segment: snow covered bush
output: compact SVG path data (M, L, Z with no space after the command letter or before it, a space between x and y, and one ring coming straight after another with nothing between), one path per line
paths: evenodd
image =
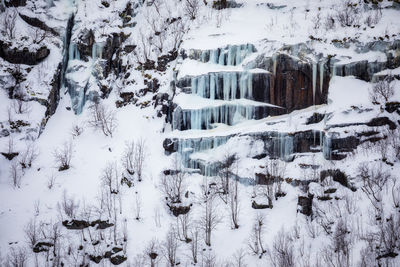
M73 155L73 145L72 141L66 141L61 147L57 148L53 151L53 155L59 171L63 171L69 169Z
M389 101L389 100L394 94L394 86L390 83L393 79L389 76L382 80L381 80L376 83L375 83L370 91L370 98L372 102L372 103L383 104Z
M357 2L353 3L353 2L349 0L346 0L342 2L341 6L337 8L336 13L336 18L342 27L349 27L359 23L360 14L361 10L358 3Z
M3 20L2 27L2 31L6 37L10 40L12 40L15 38L16 28L16 21L18 14L18 12L13 8L7 8L4 15Z
M39 151L36 145L32 142L28 143L27 144L25 150L20 154L19 158L19 162L21 165L21 166L23 169L31 167L33 163L39 155Z
M117 127L117 120L115 115L115 111L111 110L101 103L96 103L91 106L90 107L90 116L89 123L93 128L101 130L105 136L109 136L112 137L112 136L115 131Z

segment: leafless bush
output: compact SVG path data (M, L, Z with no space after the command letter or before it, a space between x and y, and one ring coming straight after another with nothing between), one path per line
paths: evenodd
M349 27L359 23L359 19L360 13L360 9L358 5L358 3L354 3L350 0L347 0L343 1L341 6L337 8L336 13L336 17L337 21L341 24L342 27Z
M273 266L280 267L288 267L295 266L295 259L294 250L291 237L290 238L289 234L285 233L283 229L281 229L281 230L276 236L273 243L272 249L268 251L268 253L269 259Z
M246 260L245 262L246 253L244 249L240 249L236 251L233 256L233 263L235 267L247 267Z
M21 267L26 266L26 263L28 259L27 252L25 248L23 247L19 247L17 248L11 247L7 259L9 267L10 266Z
M266 251L264 248L263 242L264 238L263 236L265 227L265 220L264 216L260 213L258 213L255 218L252 229L248 244L251 251L253 253L261 258Z
M55 184L56 180L56 176L53 172L48 178L47 185L48 189L51 190Z
M332 239L332 248L335 253L336 257L336 261L339 265L337 266L351 266L350 261L352 245L350 234L350 230L347 224L347 221L340 218L336 224L336 228L333 234Z
M322 17L321 19L321 14L319 11L316 16L312 19L313 25L313 29L316 30L320 28L321 27L321 23Z
M389 218L384 219L379 226L379 240L378 238L379 246L383 248L382 254L394 254L400 244L400 234L398 228L399 230L400 224L400 219L398 214L390 214Z
M159 241L158 243L157 239L152 239L147 245L145 249L145 254L149 257L150 265L151 267L155 267L159 257Z
M394 86L391 84L392 78L389 76L382 80L378 81L372 88L369 93L372 103L384 104L384 103L388 102L390 98L394 95Z
M173 163L173 169L169 175L162 173L161 176L161 191L166 195L166 200L170 203L181 203L183 195L187 188L186 178L186 174L180 167L178 158L174 158Z
M191 257L194 264L197 264L198 260L198 251L199 233L199 229L196 224L191 230L191 240L192 240L190 244L191 253Z
M200 219L200 225L203 229L205 234L204 239L205 237L205 242L207 246L211 246L211 236L212 232L221 221L221 218L218 212L217 207L215 201L215 193L209 190L209 186L205 178L205 182L202 186L202 191L201 200L203 207L203 211L202 215Z
M30 35L34 44L40 44L49 34L48 32L43 30L39 28L32 28L30 32Z
M179 245L177 237L176 231L173 227L168 231L165 242L162 245L164 257L165 257L167 261L169 266L173 267L176 265L177 261L177 250Z
M202 262L204 267L217 267L217 258L214 252L210 250L206 251L208 252L202 254Z
M391 177L390 173L386 171L381 165L372 165L368 163L361 163L358 169L359 175L361 177L363 184L361 188L376 209L380 209L381 205L382 197L382 193L383 189L387 182Z
M223 157L222 161L220 161L218 165L219 169L218 175L220 179L220 186L223 194L225 195L229 193L229 181L233 170L234 164L237 160L237 156L236 155L229 152L226 152L224 156Z
M90 107L90 111L91 115L90 116L89 123L93 128L100 129L103 133L106 136L108 136L112 137L112 136L115 131L117 127L117 120L115 114L115 112L111 110L102 104L100 103L96 103L91 106Z
M23 173L22 169L18 161L15 160L11 162L10 169L10 177L14 188L18 187L19 188L21 184L21 181Z
M135 164L134 158L135 150L135 145L134 141L130 141L125 144L125 148L124 151L122 158L122 164L126 171L131 175L135 174L134 173L135 168L134 164Z
M238 180L236 177L235 181L231 181L230 183L231 185L230 186L231 190L229 192L229 202L230 212L231 218L232 228L237 229L239 228L239 220L240 206L240 202L238 194Z
M32 219L31 219L25 227L24 231L25 233L25 235L32 250L36 244L39 238L39 232L38 228L36 224L36 218Z
M12 8L7 8L3 17L3 31L5 32L5 36L7 36L9 40L14 40L16 31L16 21L18 14L16 10Z
M196 19L200 6L200 1L198 0L186 0L184 3L184 10L186 17L187 15L189 19L192 20Z
M141 138L136 142L135 149L134 160L134 163L135 171L137 175L139 183L141 180L142 182L144 163L145 165L146 153L146 143L145 139Z
M19 88L15 91L14 95L14 99L15 98L12 103L13 108L16 114L26 114L31 112L32 108L29 102L28 101L26 93L23 91L24 90Z
M68 196L66 191L64 191L63 194L62 200L58 204L59 209L67 216L72 219L74 219L77 213L77 211L79 208L79 202L75 201L76 200L72 197L70 197Z
M83 127L81 127L78 125L74 125L72 128L71 133L73 137L74 138L80 136L83 132Z
M30 168L38 156L39 155L39 151L36 145L32 142L28 143L27 144L25 150L20 154L19 161L20 164L23 169L28 168Z
M397 178L392 178L393 183L391 191L392 195L392 199L394 208L396 209L400 208L400 185L397 181Z
M180 215L176 218L176 233L177 237L180 241L184 241L187 243L188 243L192 240L189 238L189 229L191 225L191 219L190 217L191 213L189 211L188 213Z
M12 154L16 152L15 149L14 137L11 134L8 138L8 140L6 148L6 153L8 154Z
M374 27L377 23L378 24L381 19L382 15L382 11L381 8L377 8L377 9L368 13L367 16L364 21L365 24L370 27Z
M332 14L328 14L326 18L325 17L324 27L326 31L331 30L335 28L335 19L333 15Z
M135 194L134 209L133 207L134 211L135 219L138 220L142 219L141 218L142 203L140 195L138 192L135 192Z
M53 155L55 159L56 164L59 166L59 171L63 171L69 169L70 167L71 162L73 154L73 144L71 140L66 142L65 142L62 147L57 148L53 151Z

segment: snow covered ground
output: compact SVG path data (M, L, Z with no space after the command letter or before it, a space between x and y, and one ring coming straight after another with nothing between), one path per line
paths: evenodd
M241 7L216 10L211 1L103 1L66 0L52 1L28 1L26 6L14 8L19 12L40 19L59 32L61 36L46 36L42 43L52 51L44 60L33 66L10 63L0 57L0 153L20 152L12 161L0 154L0 265L9 266L12 260L26 256L25 266L49 266L107 265L115 264L103 255L114 247L123 248L121 252L114 253L111 258L123 257L122 266L174 266L321 266L376 266L378 262L384 266L399 266L400 237L397 230L400 224L399 149L399 110L390 113L384 104L372 104L370 93L375 84L352 76L342 77L331 75L327 104L315 105L283 115L255 119L240 117L231 125L216 122L211 129L172 130L171 123L155 104L155 99L163 93L169 93L168 101L184 109L193 111L227 105L277 107L271 104L247 99L210 99L172 87L170 83L186 77L224 72L275 73L253 66L258 59L287 51L293 58L317 60L334 56L341 65L360 61L387 62L387 54L378 44L376 49L364 48L363 44L382 39L388 42L399 41L398 4L394 1L382 1L380 10L354 0L357 20L353 26L329 25L329 16L346 7L344 1L264 1L260 0L236 1ZM178 152L167 155L163 148L164 139L206 139L226 136L220 146L192 153L189 158L211 165L226 160L226 156L236 154L237 160L229 168L230 194L221 193L224 178L203 176L196 170L186 170L181 203L171 203L166 197L164 177L176 179L175 171L181 169ZM260 133L277 132L285 136L308 131L345 138L355 136L365 141L369 136L386 138L363 142L350 151L345 151L346 157L340 160L331 160L324 157L323 142L313 142L314 152L295 153L293 161L286 162L265 155L265 141L259 138ZM61 84L59 100L55 114L48 116L46 103L53 87L51 82L65 54L67 23L72 13L74 17L69 51L77 51L79 42L91 39L79 35L93 30L95 52L69 57L64 76L80 85L75 89L87 97L71 99L65 84ZM197 50L212 50L242 44L253 44L256 49L236 65L223 65L183 57L182 53ZM132 140L137 145L144 141L143 178L127 172L123 155ZM108 137L97 127L93 127L93 101L97 101L112 115L115 129ZM29 39L33 29L17 16L17 37L0 39L11 42L12 46L36 48ZM71 230L63 225L63 221L94 221L98 219L111 222L114 226L99 230L94 226ZM164 68L144 68L144 64L179 48L178 57L171 60ZM69 169L61 171L55 153L69 147L72 155ZM235 177L239 180L237 196L239 206L237 230L231 220ZM269 174L278 177L271 190L269 185L253 185L258 177ZM400 101L400 82L395 79L389 83L395 92L387 101L395 104ZM29 147L35 151L32 165L23 169L20 163ZM8 88L17 86L26 94L22 102L10 98ZM313 197L311 217L302 213L301 198ZM188 215L173 216L171 204L191 207ZM390 124L367 126L376 117L387 117L398 129L390 129ZM133 101L117 109L115 103L123 98L121 93L132 93ZM387 177L368 188L363 179L365 173L371 177ZM170 233L181 237L184 232L181 226L187 226L190 242L168 238ZM188 17L187 3L197 3L199 7L194 20ZM17 70L19 65L26 78L18 85L10 70ZM268 205L269 190L281 193L272 197L273 208L255 209L255 205ZM320 172L339 169L347 177L341 180ZM207 243L206 218L211 210L211 245ZM48 242L52 244L39 253L32 252L39 242ZM316 113L325 115L319 122L308 124L307 120ZM380 71L376 75L398 75L399 68ZM84 101L82 113L74 112L74 100ZM107 170L111 170L112 189L107 194ZM296 49L301 42L307 44L308 54ZM106 41L119 44L107 51ZM198 247L196 265L193 254L196 243ZM133 51L125 52L128 45L136 45ZM121 182L124 177L134 185L130 186ZM94 90L100 98L88 97ZM100 255L99 265L91 257ZM152 252L158 253L155 260L148 255ZM399 56L399 47L390 53ZM362 173L363 162L370 166ZM35 241L28 240L36 230ZM25 111L17 112L21 104Z

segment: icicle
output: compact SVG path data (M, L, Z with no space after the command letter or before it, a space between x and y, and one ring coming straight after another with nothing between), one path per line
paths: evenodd
M325 135L323 143L323 154L325 159L330 160L331 158L331 153L332 155L331 148L331 138L329 134L330 133L325 133Z
M211 51L210 60L209 62L214 64L218 64L218 50L220 49L216 49Z
M322 96L323 91L323 87L324 71L324 62L321 61L319 64L320 78L320 90Z
M332 66L332 77L331 78L336 76L337 75L336 71L337 72L336 66L337 67L336 63L333 63Z
M191 82L191 90L192 94L196 94L197 92L197 79L196 77L192 77Z
M220 53L218 61L219 66L220 65L225 65L225 51L221 50Z
M214 100L215 99L216 83L216 77L214 73L210 73L210 99Z
M274 53L272 57L273 65L273 73L274 77L276 75L277 63L277 55L275 54Z
M240 98L244 98L246 97L247 85L248 73L246 72L242 72L240 75L239 86L240 94Z
M312 82L313 98L313 105L315 105L315 99L316 89L317 73L317 63L315 62L313 62L312 75Z
M249 72L247 75L247 95L249 99L252 99L253 97L253 73Z
M230 76L229 72L224 72L223 75L223 100L229 100L231 87Z
M227 65L235 65L235 57L237 49L237 46L235 45L230 45L228 48L228 52Z
M202 97L205 97L206 82L206 78L205 75L203 75L198 78L197 92L197 96L198 95Z
M231 100L236 99L237 83L237 77L235 72L231 72L233 73L230 73L231 86Z
M69 60L73 60L75 59L80 60L80 54L76 44L74 43L70 43L69 50Z

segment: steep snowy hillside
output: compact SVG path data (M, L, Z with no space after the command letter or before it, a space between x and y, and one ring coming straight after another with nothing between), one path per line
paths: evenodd
M312 0L300 1L268 0L150 0L1 0L0 5L0 252L0 266L283 266L400 266L400 43L400 2L396 0Z

